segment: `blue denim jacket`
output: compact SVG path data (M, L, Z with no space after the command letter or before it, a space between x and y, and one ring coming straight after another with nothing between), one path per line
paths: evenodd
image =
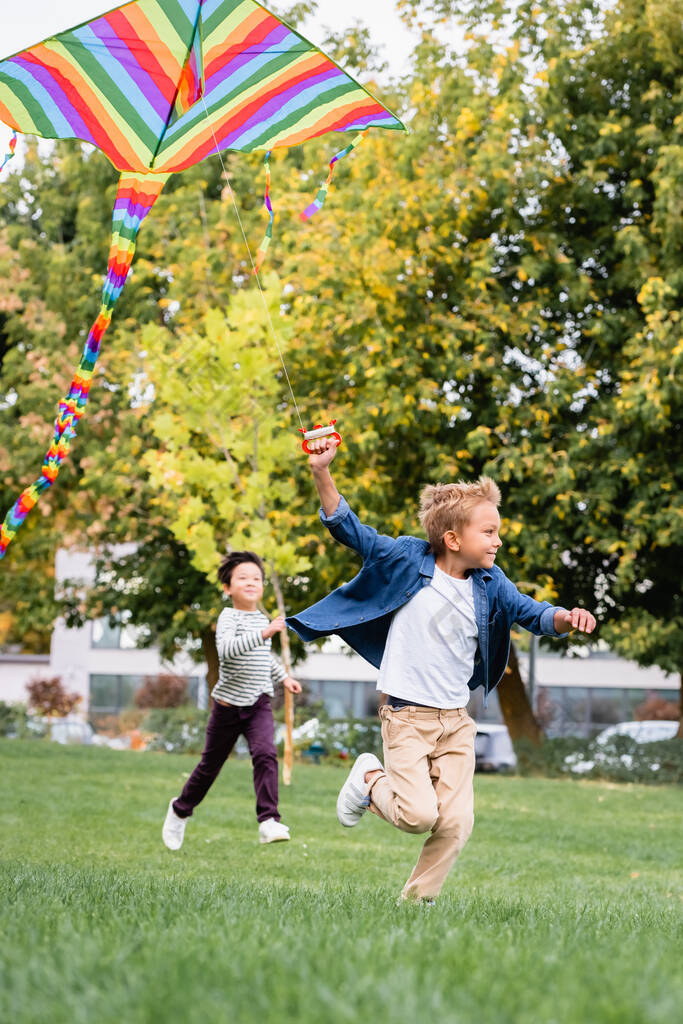
M356 577L299 614L287 618L287 624L306 642L335 633L376 668L380 666L393 614L419 590L430 583L434 573L435 558L427 542L411 536L388 537L361 523L343 496L333 516L326 517L321 509L320 518L335 539L359 553L363 559L363 567ZM511 626L515 623L538 635L560 636L554 628L554 614L558 609L545 602L538 602L520 592L497 566L489 570L471 569L479 645L473 674L468 684L471 690L483 685L486 695L498 684L506 668L509 652Z

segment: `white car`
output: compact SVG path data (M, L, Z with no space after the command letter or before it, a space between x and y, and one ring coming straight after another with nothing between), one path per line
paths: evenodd
M93 743L94 731L91 725L85 720L66 717L52 720L48 733L50 740L64 745L71 744L82 744L89 745Z
M517 761L511 740L506 726L501 724L494 724L478 723L477 728L477 733L475 737L475 766L478 771L503 771L515 769Z
M609 727L604 730L596 737L595 742L601 746L605 745L617 736L627 736L639 743L655 742L674 738L679 728L679 722L672 720L645 720L643 721L632 721L620 723Z

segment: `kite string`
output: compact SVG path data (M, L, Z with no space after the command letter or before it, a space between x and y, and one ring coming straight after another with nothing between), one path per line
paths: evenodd
M265 295L239 211L230 180L209 115L203 94L202 99L207 121L211 130L217 154L221 164L224 177L226 181L240 229L249 257L253 273L257 283L270 329L283 369L289 390L300 425L301 431L306 432L294 393L285 361Z

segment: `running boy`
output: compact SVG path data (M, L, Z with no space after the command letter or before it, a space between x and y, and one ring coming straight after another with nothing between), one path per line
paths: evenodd
M329 469L337 444L327 437L309 442L311 471L322 503L321 520L335 539L357 551L364 559L360 574L316 604L286 621L306 641L334 632L380 670L377 688L388 695L381 709L384 765L372 753L359 755L336 801L339 823L354 827L367 809L407 833L431 833L401 894L404 899L432 901L439 893L447 875L471 833L473 822L474 723L465 710L470 691L483 685L485 697L498 684L507 664L511 626L515 623L538 635L560 636L575 628L590 634L596 626L592 614L576 607L570 611L523 596L494 563L500 541L499 488L488 477L472 483L427 486L421 494L420 520L430 541L408 536L392 539L361 523L335 487Z
M205 747L200 760L178 798L170 801L162 832L163 841L170 850L177 850L182 845L186 823L215 780L240 735L245 735L252 761L259 839L261 843L290 840L289 829L280 820L278 809L278 767L271 702L273 683L281 683L294 693L301 693L301 685L286 673L271 651L271 637L286 628L282 616L270 621L258 608L263 593L265 573L261 559L252 551L232 552L222 561L218 574L224 593L231 598L232 607L223 609L217 622L216 643L219 659L219 679L211 694L214 704L207 726Z

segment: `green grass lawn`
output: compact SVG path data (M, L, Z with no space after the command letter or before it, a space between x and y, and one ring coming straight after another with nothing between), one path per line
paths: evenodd
M345 774L334 766L296 766L293 786L281 791L281 811L294 836L290 843L258 846L249 762L231 760L188 826L184 848L174 855L162 846L160 832L166 806L196 762L196 757L60 747L44 741L0 741L0 933L0 1021L10 1024L94 1024L152 1022L304 1022L308 1024L423 1022L570 1024L576 1022L674 1024L683 1006L681 955L681 790L581 782L476 777L476 830L433 909L395 904L421 843L369 815L353 830L340 829L334 815L335 798Z

